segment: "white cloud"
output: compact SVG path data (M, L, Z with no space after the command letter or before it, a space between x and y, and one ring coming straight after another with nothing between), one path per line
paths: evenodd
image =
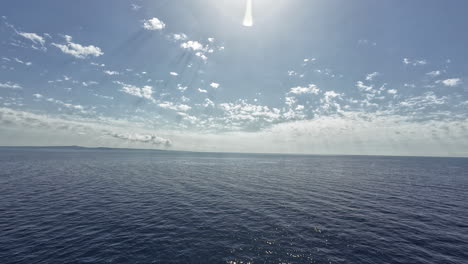
M204 89L198 88L198 91L201 93L207 93L208 91Z
M285 104L289 106L290 107L296 103L297 103L297 99L294 97L285 97Z
M196 52L195 54L196 56L201 58L202 60L207 61L208 58L204 53L200 52Z
M206 98L203 105L205 107L214 107L215 105L213 101L207 98Z
M151 143L149 144L158 145L162 145L169 146L173 143L170 140L160 137L156 135L150 134L129 133L108 133L108 135L116 138L132 142Z
M145 98L154 102L154 98L152 97L153 91L152 86L144 85L146 86L141 87L141 88L136 86L127 84L117 81L113 83L120 84L122 87L120 91L137 97L144 98Z
M397 92L397 90L395 89L391 89L387 90L387 93L392 94L396 94Z
M93 62L89 63L94 66L105 67L105 64L100 64Z
M380 73L376 72L371 73L367 74L366 79L367 81L371 81L376 77L380 75Z
M169 74L173 76L177 76L180 75L176 72L170 72Z
M308 87L302 87L300 86L291 88L289 92L289 93L298 95L301 94L317 94L321 91L320 90L315 84L309 84Z
M462 82L460 78L452 78L450 79L442 80L441 82L446 86L451 87L455 87L461 84Z
M324 94L325 97L334 98L340 96L340 94L339 94L334 91L326 91Z
M25 38L30 40L31 41L36 44L41 44L39 45L44 46L45 42L45 39L41 36L35 33L18 32L18 36L19 35Z
M120 73L116 71L105 70L104 73L111 76L114 75L119 75Z
M414 61L407 58L404 58L403 61L404 64L408 65L410 64L414 66L422 65L426 65L427 63L427 61L425 60L414 60Z
M205 49L203 45L199 42L198 41L194 41L190 40L190 41L185 42L180 45L181 47L182 48L187 49L191 49L195 51L196 51L200 50L205 51Z
M187 39L189 37L186 34L182 33L176 33L169 36L171 37L171 38L176 41L182 41Z
M212 82L210 85L211 87L216 89L219 88L220 84L218 83Z
M209 38L208 39L209 42L214 42L215 39L211 37Z
M18 58L14 58L14 60L18 63L23 64L27 66L31 66L32 64L32 62L27 62L23 61ZM5 60L10 61L8 58L2 58Z
M0 88L15 89L22 89L22 86L18 84L11 82L8 82L4 83L0 83Z
M365 85L362 81L358 81L356 84L356 88L357 87L360 89L358 90L365 91L371 91L373 88L373 86L369 86Z
M163 108L168 109L169 109L177 111L185 111L183 112L190 110L191 108L190 106L183 104L175 104L172 102L163 102L157 105Z
M94 81L90 81L88 82L82 82L82 85L86 87L93 85L96 85L100 83Z
M177 89L183 92L187 90L189 88L186 86L182 86L181 84L177 84Z
M159 18L154 17L153 18L146 20L143 21L143 28L147 29L148 30L161 30L165 28L165 23L158 19Z
M436 71L432 71L425 74L432 77L440 76L439 75L441 74L441 71L437 70Z
M43 98L43 95L37 93L32 95L34 96L34 97L38 99Z
M80 59L83 59L91 56L98 57L104 54L100 48L92 45L86 46L82 46L81 44L75 43L72 42L72 37L67 35L65 35L65 37L67 44L60 44L52 43L52 45L58 48L64 53L68 54Z

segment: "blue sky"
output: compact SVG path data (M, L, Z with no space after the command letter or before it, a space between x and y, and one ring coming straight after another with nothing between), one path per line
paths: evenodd
M398 1L253 0L253 27L242 26L247 0L154 1L16 1L0 2L0 145L71 145L173 149L177 150L332 154L368 154L468 156L468 108L467 84L468 66L467 1L443 1L420 0Z

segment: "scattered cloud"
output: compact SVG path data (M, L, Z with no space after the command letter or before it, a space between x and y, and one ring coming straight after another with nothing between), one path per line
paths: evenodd
M153 18L146 20L143 21L143 28L149 30L155 31L156 30L161 30L165 28L166 27L165 23L158 19L159 18L154 17Z
M295 95L304 94L317 94L321 91L320 90L315 84L310 84L306 87L302 87L300 86L291 88L289 92L291 94L297 94Z
M422 59L423 60L411 60L407 58L404 58L403 61L404 64L409 65L417 66L420 65L426 65L427 63L427 61Z
M425 74L432 77L435 77L441 75L441 71L437 70L434 70L436 71L432 71Z
M172 102L166 102L168 101L157 104L162 108L169 109L177 111L185 111L183 112L190 110L191 108L190 106L183 104L175 104Z
M189 37L186 34L182 33L175 33L168 36L175 41L183 41L187 39Z
M211 87L215 89L219 88L220 84L215 82L212 82L210 85Z
M22 86L18 84L11 82L8 82L4 83L0 83L0 88L13 89L22 89Z
M113 83L115 83L120 85L123 87L119 90L130 95L150 100L154 102L155 101L153 97L152 98L153 91L153 87L148 85L142 86L144 87L139 87L121 82L117 81Z
M182 49L190 49L196 51L203 50L204 52L205 48L200 42L196 41L194 41L190 40L190 41L185 42L180 45Z
M147 143L149 143L155 145L163 145L167 147L171 146L172 142L168 139L163 138L156 135L149 134L129 133L106 133L110 136L120 139L132 142Z
M208 91L204 89L198 88L198 91L201 93L208 93Z
M454 87L459 86L462 82L460 78L450 78L452 79L448 79L440 81L443 85L450 87Z
M169 74L173 76L177 76L180 75L176 72L170 72Z
M376 72L371 73L367 74L366 79L367 81L371 81L376 77L380 75L380 73Z
M105 70L104 73L111 76L114 75L119 75L120 73L116 71Z
M374 88L373 87L372 85L368 86L363 83L362 81L358 81L356 84L356 86L359 90L364 91L370 91Z
M39 45L44 46L45 42L45 39L41 36L35 33L18 32L17 34L31 41L35 44L41 44Z
M68 35L65 35L66 44L62 44L52 43L52 45L58 48L64 53L74 56L75 58L84 59L88 57L98 57L104 54L100 48L92 45L86 46L84 46L80 44L72 42L72 37Z
M387 90L387 93L392 94L396 94L397 92L397 90L395 89L391 89Z
M177 89L183 92L187 90L189 88L186 86L184 86L180 84L177 84Z

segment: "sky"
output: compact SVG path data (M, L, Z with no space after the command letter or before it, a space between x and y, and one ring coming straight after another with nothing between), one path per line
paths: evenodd
M433 0L391 1L358 0L354 1L334 0L196 0L70 1L50 0L36 1L0 1L0 146L61 146L76 145L93 147L146 148L193 151L319 154L468 156L468 35L466 30L468 2L464 0L437 1Z

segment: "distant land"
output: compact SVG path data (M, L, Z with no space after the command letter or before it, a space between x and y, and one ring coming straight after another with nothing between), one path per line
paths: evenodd
M417 156L381 155L370 155L348 154L319 154L287 153L259 153L237 152L206 152L194 151L172 150L156 149L134 148L123 148L101 147L89 147L73 145L68 146L0 146L0 150L15 149L37 149L60 150L91 150L114 151L128 151L151 152L162 152L173 153L188 154L190 153L195 154L197 153L201 154L236 155L253 155L276 156L337 156L337 157L341 156L346 157L350 156L363 157L405 157L446 158L463 158L468 159L468 157L456 156L451 157L449 156Z

